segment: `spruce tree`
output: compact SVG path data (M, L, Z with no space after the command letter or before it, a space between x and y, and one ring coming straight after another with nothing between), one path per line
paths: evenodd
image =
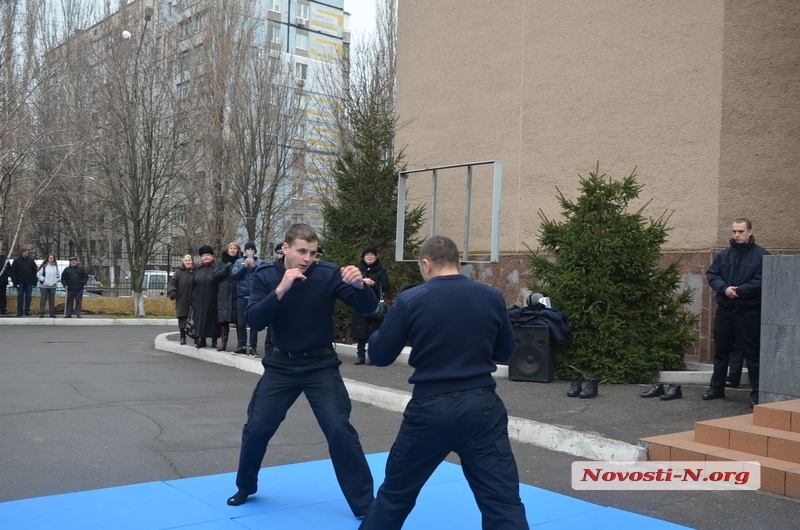
M531 288L548 294L568 316L572 338L557 351L556 362L557 371L563 378L579 375L608 382L645 383L654 381L659 371L684 369L683 355L694 340L692 329L696 319L683 308L692 301L693 293L688 289L677 292L680 282L679 263L675 262L664 268L658 266L661 245L666 242L668 231L666 213L655 219L642 216L645 206L634 212L628 211L629 202L638 198L642 187L636 182L635 171L619 182L600 174L598 168L586 178L580 177L580 196L574 203L557 190L564 222L549 219L540 211L542 221L539 252L532 251L529 255L532 277Z

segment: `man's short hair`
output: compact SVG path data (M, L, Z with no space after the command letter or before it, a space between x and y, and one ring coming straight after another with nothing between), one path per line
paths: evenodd
M446 266L454 266L458 267L460 263L459 251L455 243L449 237L436 235L430 238L424 243L420 249L419 256L419 261L426 259L437 269Z
M751 221L747 218L741 217L742 218L737 218L734 222L734 224L740 224L745 223L747 227L748 230L752 230L752 225Z
M285 242L290 246L297 239L301 239L310 242L318 242L319 240L315 231L309 225L301 223L290 225L285 235Z

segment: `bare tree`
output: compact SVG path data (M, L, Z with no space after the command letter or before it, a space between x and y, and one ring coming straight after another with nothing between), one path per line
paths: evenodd
M96 136L92 144L97 173L99 199L118 217L111 225L121 238L127 255L136 316L145 315L142 290L145 269L168 231L175 208L183 204L182 186L188 175L193 174L192 157L196 127L194 120L196 113L190 97L176 86L174 68L177 52L174 36L168 33L156 36L145 20L144 26L132 13L122 12L122 27L131 28L135 38L124 39L121 33L105 35L95 74L98 113L95 125Z

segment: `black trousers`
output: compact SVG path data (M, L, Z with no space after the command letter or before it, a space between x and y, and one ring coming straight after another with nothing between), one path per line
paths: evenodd
M761 312L760 308L734 310L718 307L715 320L714 335L715 344L714 371L709 385L711 390L724 391L731 353L737 340L742 352L742 355L747 366L751 389L751 399L757 399L759 388Z
M487 530L525 530L529 528L519 493L518 473L507 432L507 414L504 404L491 387L468 390L420 399L412 399L407 406L400 429L387 461L385 480L358 530L399 530L415 504L421 488L438 466L452 450L459 455L464 475L470 486L482 515L482 529Z
M239 296L237 299L237 347L243 347L247 345L247 339L248 329L245 314L246 308L249 301L249 297ZM258 332L254 330L250 329L250 345L254 350L257 346L257 338Z
M351 402L338 368L341 363L335 352L323 356L304 358L292 358L270 349L262 360L265 371L254 390L247 412L247 423L243 429L239 466L236 483L240 491L251 495L257 491L258 473L266 451L268 443L284 419L288 410L303 392L328 442L330 456L338 482L354 515L363 516L373 499L373 479L357 433L350 422Z

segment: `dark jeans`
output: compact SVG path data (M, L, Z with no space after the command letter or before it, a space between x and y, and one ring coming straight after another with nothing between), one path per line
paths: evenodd
M470 486L482 515L482 529L487 530L520 530L529 528L519 494L519 478L507 431L507 413L503 403L490 386L420 399L412 399L407 406L400 429L387 461L385 479L359 530L399 530L414 506L421 488L438 466L452 450L459 455L464 475Z
M729 371L727 379L728 382L735 386L740 386L744 360L738 339L734 344L733 348L729 356Z
M7 284L6 280L2 280L2 285L0 285L0 313L4 313L7 312Z
M74 289L68 289L66 295L65 316L69 318L74 311L77 316L81 316L82 305L83 289L76 290Z
M31 300L33 284L19 284L18 287L17 314L29 314L30 312Z
M247 343L247 324L245 314L246 308L250 298L241 296L237 298L237 347L244 347ZM250 345L254 350L257 346L257 331L250 329Z
M715 320L714 335L715 344L714 371L709 385L711 390L724 392L726 379L731 353L734 348L734 344L738 339L744 360L747 366L751 389L751 398L758 399L760 364L760 347L761 313L760 308L735 311L726 308L718 307Z
M44 315L45 309L46 304L49 304L50 310L50 315L53 316L55 315L55 306L54 302L56 289L55 287L46 287L40 286L41 297L40 304L40 315Z
M335 352L317 357L293 358L270 349L262 360L265 371L254 390L247 410L247 422L243 429L239 466L236 483L240 491L251 495L257 491L258 473L266 451L268 443L285 417L288 409L303 392L328 442L329 452L336 476L343 493L354 515L359 516L365 513L373 499L373 480L357 433L350 422L351 402L338 368L341 363Z
M360 360L365 360L366 356L366 349L367 339L357 339L357 358Z

